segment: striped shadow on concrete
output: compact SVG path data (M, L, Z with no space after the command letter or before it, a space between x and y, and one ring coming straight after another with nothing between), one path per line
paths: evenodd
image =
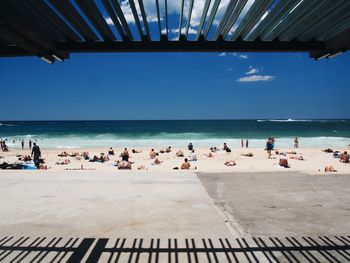
M323 262L350 262L350 236L336 236L328 237L319 237L291 237L279 238L275 237L265 238L254 238L248 239L244 238L230 239L186 239L182 240L176 239L144 239L140 238L128 239L119 238L115 239L101 238L64 238L56 237L52 238L42 237L33 238L27 237L0 237L0 262L221 262Z

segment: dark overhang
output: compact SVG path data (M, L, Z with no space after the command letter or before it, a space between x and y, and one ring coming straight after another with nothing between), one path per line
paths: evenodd
M245 0L206 0L199 20L196 24L194 38L189 37L189 30L193 30L191 23L194 4L194 0L154 0L156 22L150 20L142 0L4 0L0 0L0 56L37 56L52 64L56 60L62 61L75 52L308 52L314 59L331 58L350 49L350 0L257 0L253 2ZM179 1L179 23L176 37L170 37L168 1ZM133 20L131 24L122 5L127 1ZM150 23L157 23L156 30L151 30ZM219 6L225 12L218 17ZM248 8L247 3L251 4Z

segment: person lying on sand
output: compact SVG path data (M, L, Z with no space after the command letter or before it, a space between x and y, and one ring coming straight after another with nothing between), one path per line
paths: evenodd
M337 170L335 170L333 166L329 165L330 166L325 166L324 171L325 172L337 172Z
M111 160L110 159L108 155L104 155L100 157L100 160L104 162Z
M130 162L124 160L122 161L118 161L117 163L118 169L122 170L127 169L131 170L132 169L131 164Z
M159 165L164 161L161 161L157 158L159 157L155 157L154 161L151 162L151 165Z
M248 153L244 154L241 154L241 156L252 157L254 156L253 153Z
M333 150L329 148L328 148L321 151L328 153L333 153Z
M191 165L188 161L187 157L186 159L185 157L184 162L181 166L182 171L183 170L187 170L190 169Z
M275 153L277 155L281 155L285 156L288 154L285 152L280 152L276 150Z
M294 151L289 151L291 152L287 152L287 154L293 154L294 155L298 153Z
M303 156L292 156L288 158L292 159L299 160L304 160Z
M137 150L133 149L132 148L132 153L141 153L142 151Z
M344 151L340 156L340 162L347 163L349 163L349 153L348 155L347 151Z
M64 151L65 152L63 152L60 154L57 155L60 157L68 157L68 153Z
M68 154L69 157L76 157L80 154L76 152L74 153Z
M141 165L137 167L137 170L145 170L145 166L143 165Z
M44 170L51 169L51 167L46 166L48 165L40 164L39 167L40 170Z
M20 156L18 159L18 160L23 161L25 162L30 161L32 160L31 156L27 155L23 155L25 156Z
M229 166L235 166L236 164L237 163L233 160L227 160L224 164L224 165Z
M181 149L176 152L176 157L184 157L184 154L182 150Z
M70 160L68 159L66 159L63 161L56 162L56 165L66 165L70 163Z
M209 154L204 154L204 156L210 158L214 158L214 154L213 156L212 152L209 152Z
M89 154L88 152L84 152L80 155L86 160L89 160L90 159Z

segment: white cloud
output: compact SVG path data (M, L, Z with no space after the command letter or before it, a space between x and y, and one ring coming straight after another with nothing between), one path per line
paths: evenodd
M240 59L248 59L248 56L246 54L230 53L223 52L221 53L217 56L224 57L222 56L233 55L231 56L236 57Z
M275 77L276 76L264 75L250 75L252 76L242 77L237 80L239 82L249 82L266 81L272 81Z
M244 74L250 75L258 73L260 71L256 68L254 68L250 67L250 70Z
M191 27L189 27L188 34L196 34L197 32L197 30ZM171 31L169 32L175 33L179 33L179 28L174 28L169 30ZM182 34L186 31L186 27L182 27L184 28L181 28L181 32Z
M237 57L240 59L248 59L248 56L245 54L232 53L232 56Z

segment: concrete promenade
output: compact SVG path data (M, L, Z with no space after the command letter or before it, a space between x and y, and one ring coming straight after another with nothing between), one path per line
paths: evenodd
M349 193L350 175L333 175L317 176L294 173L257 173L207 174L177 171L171 172L124 171L113 174L103 174L97 171L31 172L6 171L0 174L1 187L0 196L0 262L196 262L350 262L350 197Z

